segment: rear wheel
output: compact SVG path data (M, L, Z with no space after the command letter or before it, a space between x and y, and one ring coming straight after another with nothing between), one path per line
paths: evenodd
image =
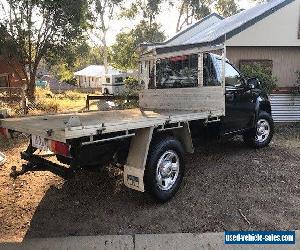
M244 134L244 141L249 145L256 148L261 148L267 146L271 142L274 132L274 123L272 118L270 114L266 112L261 112L258 117L255 128L249 131Z
M183 156L184 152L181 144L175 137L167 136L162 139L158 140L154 140L150 149L146 168L145 173L144 179L146 191L150 193L157 201L161 202L165 202L171 199L175 195L179 188L181 184L184 174L184 161Z

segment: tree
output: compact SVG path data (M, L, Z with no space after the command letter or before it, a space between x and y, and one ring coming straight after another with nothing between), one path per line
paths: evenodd
M94 65L103 64L103 54L99 52L99 48L95 47L91 47L86 41L82 40L76 44L72 44L64 48L63 52L58 56L48 57L48 65L51 71L60 81L69 82L74 78L74 72L75 72L90 65Z
M132 69L136 69L138 64L139 56L137 50L141 43L154 42L163 42L166 38L164 34L160 29L161 26L155 22L151 24L151 28L146 20L142 20L137 26L128 32L122 32L116 36L116 43L111 47L112 51L112 64L116 67L125 70Z
M123 8L123 10L120 15L120 17L124 17L130 19L134 19L138 17L141 13L142 19L142 20L147 22L149 27L151 27L153 23L154 27L156 24L155 20L157 15L161 12L161 11L160 7L162 3L166 1L167 0L138 0L133 2L129 8Z
M106 73L108 69L108 56L107 37L107 33L109 29L109 25L111 20L113 19L115 11L115 8L124 0L94 0L95 23L96 35L100 37L102 44L101 48L103 55L105 69Z
M238 7L235 1L236 0L218 0L215 6L217 13L224 17L228 17L233 15L239 12Z
M205 17L211 13L215 9L221 16L227 17L232 15L238 13L238 8L237 4L235 0L180 0L179 3L179 13L176 30L178 32L186 26L190 25L194 20L194 19L199 20ZM172 5L174 3L171 1Z
M179 6L179 14L177 22L176 31L178 32L186 26L192 24L193 20L194 19L198 20L210 14L211 12L211 5L213 2L213 0L181 0Z
M26 78L27 94L28 98L33 100L35 91L35 80L38 67L42 59L51 53L55 54L59 54L61 49L75 39L81 37L82 33L88 26L88 5L86 0L25 0L21 1L17 0L2 0L0 23L1 28L0 33L1 53L8 61L13 60L18 60L22 67L22 70Z

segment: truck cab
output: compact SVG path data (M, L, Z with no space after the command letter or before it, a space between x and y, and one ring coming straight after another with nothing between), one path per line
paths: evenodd
M267 145L271 140L273 133L273 123L271 111L271 105L267 95L261 88L260 80L255 78L248 79L244 78L237 68L226 59L225 66L225 116L222 117L221 122L221 129L220 131L221 135L229 135L240 134L244 135L244 140L254 146L259 147ZM209 62L204 63L204 68L211 60L214 66L214 70L207 70L207 73L218 79L221 79L220 70L222 63L222 57L212 53L207 55L207 61ZM204 84L210 83L204 76ZM255 128L259 131L256 133L252 132Z
M146 65L149 67L148 89L176 89L181 88L183 89L199 87L199 72L202 73L202 80L203 87L221 87L223 79L225 83L224 93L225 97L225 115L221 117L216 130L216 124L208 124L205 128L206 132L204 134L202 123L195 121L191 121L191 128L195 142L201 139L203 143L203 135L210 135L208 139L214 137L219 138L225 136L231 136L237 134L242 134L247 142L257 145L264 145L269 143L270 136L273 132L272 130L273 123L271 115L271 106L267 95L261 88L259 79L254 78L250 79L246 79L232 63L226 58L224 63L222 56L215 53L204 53L200 59L198 54L183 55L158 59L156 63L150 62ZM253 129L258 126L261 132L259 143L253 141ZM264 113L265 119L258 119L261 113ZM223 76L223 62L224 64L225 73ZM202 72L200 71L199 67L203 68Z

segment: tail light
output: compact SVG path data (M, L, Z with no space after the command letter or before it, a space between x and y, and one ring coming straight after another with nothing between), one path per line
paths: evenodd
M64 156L69 156L69 145L66 144L61 142L55 141L49 141L49 148L53 153Z

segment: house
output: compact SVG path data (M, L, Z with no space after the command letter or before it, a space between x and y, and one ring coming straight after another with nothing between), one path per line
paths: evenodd
M0 55L0 88L3 87L22 87L25 82L25 77L20 68L22 68L16 63L13 64L15 65L10 65L5 58Z
M272 97L273 114L276 121L289 121L300 120L300 111L298 107L300 106L300 97L296 97L290 93L294 92L297 80L296 71L300 71L300 0L272 0L268 2L243 11L237 14L227 18L223 18L215 14L210 15L177 34L172 38L162 43L146 45L147 50L154 49L158 52L170 53L179 50L183 50L190 51L198 46L225 44L227 49L227 57L231 62L240 67L244 64L258 63L269 67L273 75L278 78L278 88Z
M110 66L108 68L107 73L105 73L105 67L102 65L91 65L79 71L74 73L78 81L79 87L84 88L100 88L103 93L108 94L117 94L121 92L124 85L123 81L132 74L124 72L118 70Z

